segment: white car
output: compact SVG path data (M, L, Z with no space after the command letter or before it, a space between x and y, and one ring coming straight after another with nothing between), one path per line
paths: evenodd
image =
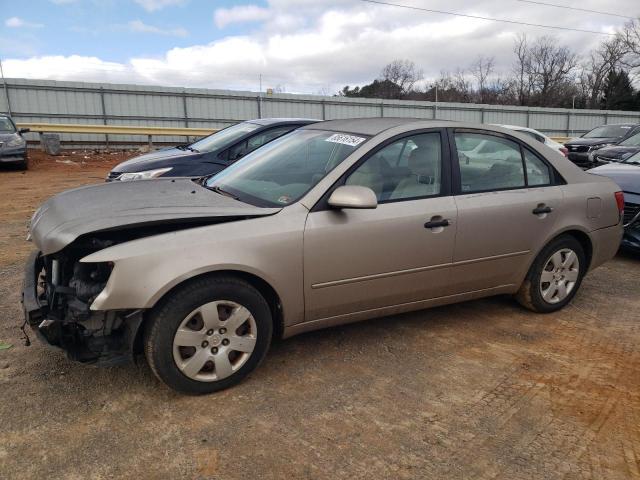
M534 129L526 127L509 125L499 125L499 126L520 132L531 137L553 149L557 151L561 154L566 157L568 156L568 152L567 148L563 145L555 141L538 131Z

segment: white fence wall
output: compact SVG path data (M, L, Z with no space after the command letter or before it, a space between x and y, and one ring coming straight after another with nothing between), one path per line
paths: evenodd
M640 123L640 112L559 109L453 103L367 99L286 94L263 95L253 92L184 88L21 79L7 79L0 100L0 112L10 111L17 122L184 127L205 127L220 128L244 120L262 117L297 117L327 119L386 116L430 119L434 118L481 123L493 123L529 126L552 136L570 136L579 135L598 125L628 122ZM105 135L65 135L61 136L64 142L100 144L106 141ZM127 135L109 135L109 142L127 144L146 141L146 137ZM157 137L154 141L177 143L185 141L185 137ZM34 134L30 140L37 140Z

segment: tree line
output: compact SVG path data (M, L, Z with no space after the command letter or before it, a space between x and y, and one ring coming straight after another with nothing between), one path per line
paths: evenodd
M634 81L640 79L640 19L627 23L622 30L602 42L588 54L582 57L568 47L560 44L555 36L543 36L531 39L525 34L518 35L514 41L512 66L507 72L496 72L494 57L481 55L465 69L459 68L452 72L443 70L435 81L425 86L423 72L412 60L395 60L384 67L378 78L369 84L354 87L346 86L336 95L348 97L356 97L435 101L437 96L437 101L471 103L550 107L619 110L640 110L640 90L634 86Z

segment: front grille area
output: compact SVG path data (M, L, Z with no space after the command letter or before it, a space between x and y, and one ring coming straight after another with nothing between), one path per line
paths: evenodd
M640 204L625 203L624 207L623 216L623 224L628 225L640 212Z

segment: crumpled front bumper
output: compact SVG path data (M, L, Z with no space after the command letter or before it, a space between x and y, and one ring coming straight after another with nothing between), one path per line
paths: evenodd
M68 318L56 318L50 312L48 304L44 294L38 295L40 278L44 265L44 259L40 251L36 251L29 256L25 268L22 296L22 304L25 321L40 340L46 345L65 351L70 359L86 363L96 363L103 366L114 365L131 361L134 354L134 344L143 319L142 311L122 312L126 319L120 329L105 336L85 335L81 334L78 326L87 324ZM92 317L88 321L106 325L118 312L101 312L92 312ZM70 287L64 287L65 291Z
M38 276L42 268L42 259L39 251L34 251L29 256L25 266L22 296L22 305L25 319L32 328L36 327L45 319L45 312L43 306L38 298L37 291L37 282Z

